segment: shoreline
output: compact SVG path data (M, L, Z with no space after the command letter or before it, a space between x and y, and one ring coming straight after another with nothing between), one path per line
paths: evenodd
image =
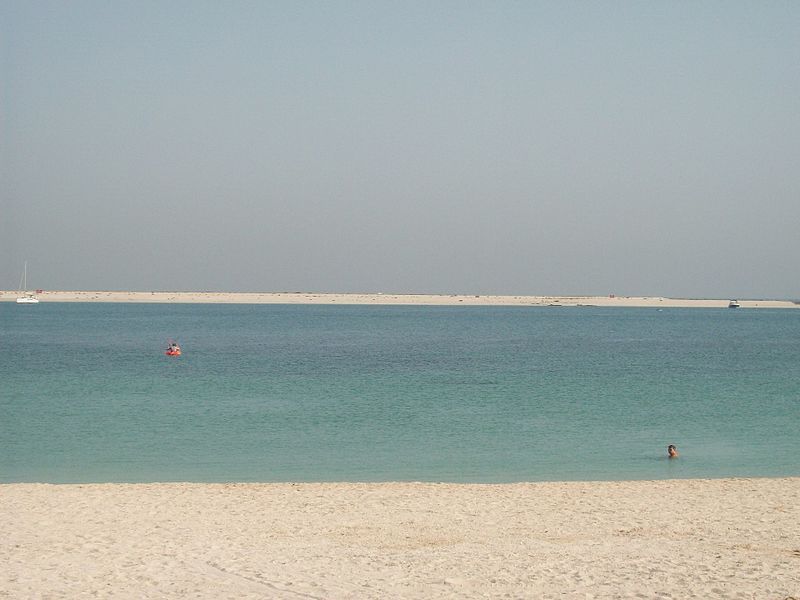
M547 597L749 597L790 598L800 590L800 477L599 482L553 482L494 484L399 483L58 484L0 484L0 559L5 566L0 579L0 594L12 597L114 595L154 598L311 597L316 598Z
M354 293L345 294L294 292L179 292L162 291L142 292L120 291L44 291L37 296L41 302L88 302L242 304L368 305L468 306L530 306L575 307L688 308L728 308L729 299L696 299L638 296L564 296L424 294ZM800 303L788 300L752 299L739 301L741 308L800 308ZM0 301L14 302L21 293L14 291L0 291Z

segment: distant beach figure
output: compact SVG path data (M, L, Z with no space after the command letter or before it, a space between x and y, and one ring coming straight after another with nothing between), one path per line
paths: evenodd
M675 445L669 445L667 449L669 459L670 458L674 458L678 457L678 454L677 449Z

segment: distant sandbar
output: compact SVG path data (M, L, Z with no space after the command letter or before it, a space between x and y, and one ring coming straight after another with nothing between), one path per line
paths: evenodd
M699 299L633 296L540 296L518 295L473 295L354 293L343 294L303 292L206 292L164 291L142 292L120 291L44 291L36 295L43 302L96 302L153 303L312 304L373 305L414 305L447 306L469 305L480 306L540 306L563 307L597 306L608 307L642 307L669 308L682 307L723 308L728 307L730 299ZM741 308L800 308L800 303L784 300L738 300ZM0 291L0 301L14 301L19 294L13 291Z
M120 291L44 291L36 295L41 302L108 302L133 303L286 304L393 305L457 306L462 305L485 306L531 306L576 307L584 306L673 308L682 307L709 308L728 308L730 299L699 299L633 296L540 296L518 295L464 295L371 293L350 293L346 294L301 292L206 292L164 291L142 292ZM741 308L800 308L800 303L786 300L738 300ZM0 291L0 301L14 301L20 294L14 291Z

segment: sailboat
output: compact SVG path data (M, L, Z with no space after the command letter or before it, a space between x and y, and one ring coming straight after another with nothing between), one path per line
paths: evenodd
M25 295L18 296L15 303L22 304L28 304L39 303L39 299L35 297L33 293L27 292L27 260L24 264L24 268L23 273L21 280L20 287L20 293Z

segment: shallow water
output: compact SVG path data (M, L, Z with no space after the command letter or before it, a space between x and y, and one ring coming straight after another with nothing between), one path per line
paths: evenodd
M82 304L50 303L28 306L0 302L0 481L90 482L95 481L357 481L405 480L481 482L800 475L800 311L780 310L463 307ZM180 357L163 356L168 338L178 339L185 353ZM667 443L678 445L680 459L665 459Z

